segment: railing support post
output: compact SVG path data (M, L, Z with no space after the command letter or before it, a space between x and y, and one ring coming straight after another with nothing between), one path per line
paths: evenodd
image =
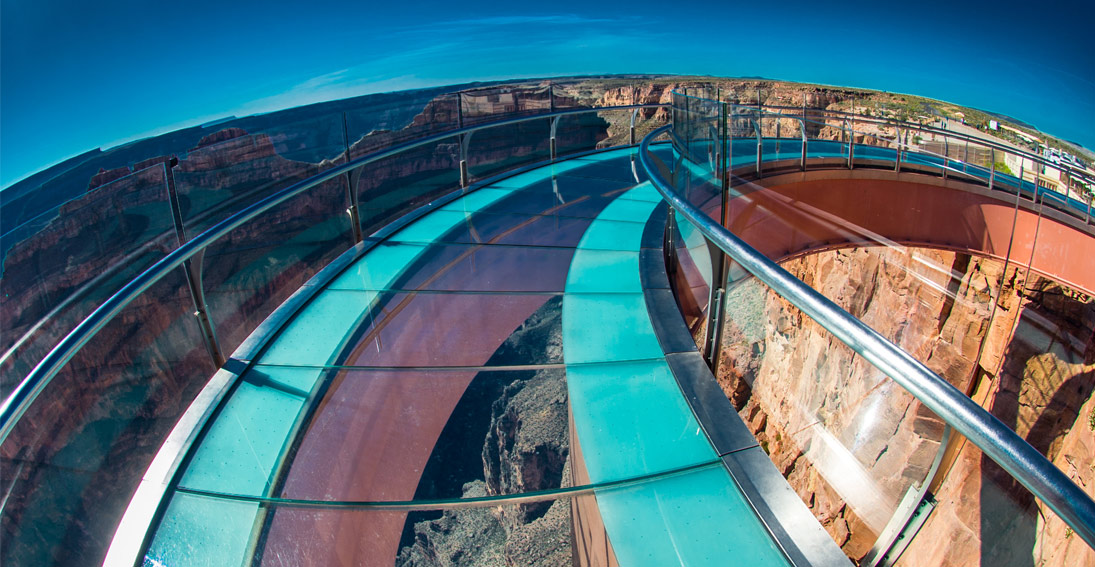
M807 133L804 118L800 122L802 138L801 150L800 167L801 171L806 171L807 149L808 142L807 139Z
M756 170L756 175L759 179L762 171L763 141L760 123L760 118L758 114L757 119L753 121L755 134L757 139L756 146L756 162L755 166Z
M943 167L942 177L945 181L948 177L948 173L947 170L949 166L949 146L948 137L944 135L943 140L944 144Z
M780 152L781 146L780 138L781 136L781 118L777 117L776 119L776 151L777 159Z
M854 146L855 130L854 132L855 124L855 98L853 95L851 102L851 114L850 125L848 133L849 138L848 145L848 162L847 166L849 170L854 168Z
M204 296L202 280L202 269L204 250L185 260L181 266L183 270L194 308L194 315L197 320L205 347L216 368L223 366L225 358L219 344L213 323L207 312L207 306ZM165 177L177 240L180 247L186 243L188 239L186 235L179 199L174 178L173 169L178 163L177 157L172 157L164 163Z
M557 157L556 134L559 117L557 116L552 119L550 126L550 138L549 142L550 150L550 158L553 162Z
M990 147L990 172L988 190L992 191L994 187L994 183L996 170L995 148Z
M721 251L715 247L711 255L716 256L715 251L718 251L719 262L713 266L712 275L713 279L709 301L703 355L713 374L717 376L719 357L721 345L721 329L723 316L724 294L723 280L724 266Z
M467 132L469 133L462 134L460 140L460 158L459 162L460 178L460 184L461 188L467 188L469 184L468 163L467 164L468 150L471 138L474 132Z
M636 120L638 113L640 109L636 108L632 110L630 119L629 140L629 145L634 145L636 142Z
M895 172L900 173L901 169L902 154L903 150L902 137L901 129L895 125L896 139L895 137L896 149Z
M347 172L346 178L347 184L347 197L349 218L351 226L351 235L355 244L362 242L363 240L362 228L360 222L359 209L359 199L357 191L358 181L360 177L360 168L351 172ZM350 162L350 147L348 133L347 113L343 111L342 116L344 140L344 144L346 153L346 161Z

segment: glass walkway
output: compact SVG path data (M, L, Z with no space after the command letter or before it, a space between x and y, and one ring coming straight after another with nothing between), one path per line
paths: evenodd
M258 563L271 565L384 564L415 554L440 520L458 524L493 515L516 528L450 542L486 557L534 529L542 537L529 552L569 556L572 545L624 565L704 564L775 565L788 563L740 492L683 397L665 357L677 354L670 343L660 344L648 314L640 265L648 223L655 238L647 245L660 256L664 206L650 183L636 183L630 149L560 162L483 187L439 208L370 249L320 291L240 377L239 384L194 448L147 555L149 563L167 565L212 565ZM584 522L604 523L569 539L570 516L585 513ZM755 440L732 451L758 447Z

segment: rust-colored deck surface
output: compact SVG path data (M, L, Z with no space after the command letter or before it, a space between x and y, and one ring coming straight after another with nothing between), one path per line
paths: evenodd
M1095 258L1095 236L1038 212L1037 207L1016 207L1013 195L989 195L983 190L967 190L956 180L949 184L920 182L910 179L845 179L826 171L830 177L792 181L790 175L766 182L766 187L745 186L738 189L744 194L730 201L728 228L769 257L778 260L811 250L848 245L927 245L995 257L1013 261L1090 294L1095 294L1095 262L1079 260Z
M545 191L511 197L474 216L432 244L376 303L377 318L363 327L342 357L342 365L390 370L347 369L336 373L300 437L280 495L287 498L347 501L414 501L432 453L470 383L512 333L563 289L575 247L593 217L626 185L616 181L573 182L555 181L572 192L564 204ZM391 565L399 550L407 519L407 511L373 512L278 510L270 518L261 559L265 565ZM543 360L510 360L508 364L536 364ZM588 188L589 194L573 194L575 187ZM460 494L443 494L444 498L459 498Z

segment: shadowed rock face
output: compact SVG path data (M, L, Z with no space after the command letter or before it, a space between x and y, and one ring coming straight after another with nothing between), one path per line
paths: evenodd
M1049 280L995 260L936 250L861 248L823 252L785 262L784 267L898 344L963 391L969 392L1085 487L1095 485L1093 434L1088 422L1095 362L1095 301ZM929 411L786 302L750 281L730 290L720 383L780 470L846 553L856 560L866 554L907 488L923 480L938 449L944 425ZM900 561L907 565L1040 565L1089 564L1091 553L1082 542L1070 543L1059 519L1042 520L1036 503L1005 474L966 443L956 458L943 461L944 483L933 491L941 504Z

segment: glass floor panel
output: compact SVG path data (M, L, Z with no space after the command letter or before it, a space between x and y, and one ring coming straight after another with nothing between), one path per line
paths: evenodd
M593 487L574 492L545 493L529 498L491 497L483 484L472 483L466 490L476 495L469 504L438 502L393 506L349 502L331 503L235 499L183 490L174 492L163 524L148 552L148 559L163 565L215 566L246 563L273 566L351 564L356 565L414 565L442 554L473 565L503 564L569 566L583 563L634 565L785 565L789 564L758 523L749 521L750 513L721 463L713 462L644 480Z
M327 287L333 290L406 290L494 292L562 292L565 284L566 273L573 255L573 248L496 245L438 244L427 247L415 244L399 243L383 243L376 248L382 252L383 260L358 262ZM398 276L387 278L384 274L393 268L385 261L390 257L411 258Z

